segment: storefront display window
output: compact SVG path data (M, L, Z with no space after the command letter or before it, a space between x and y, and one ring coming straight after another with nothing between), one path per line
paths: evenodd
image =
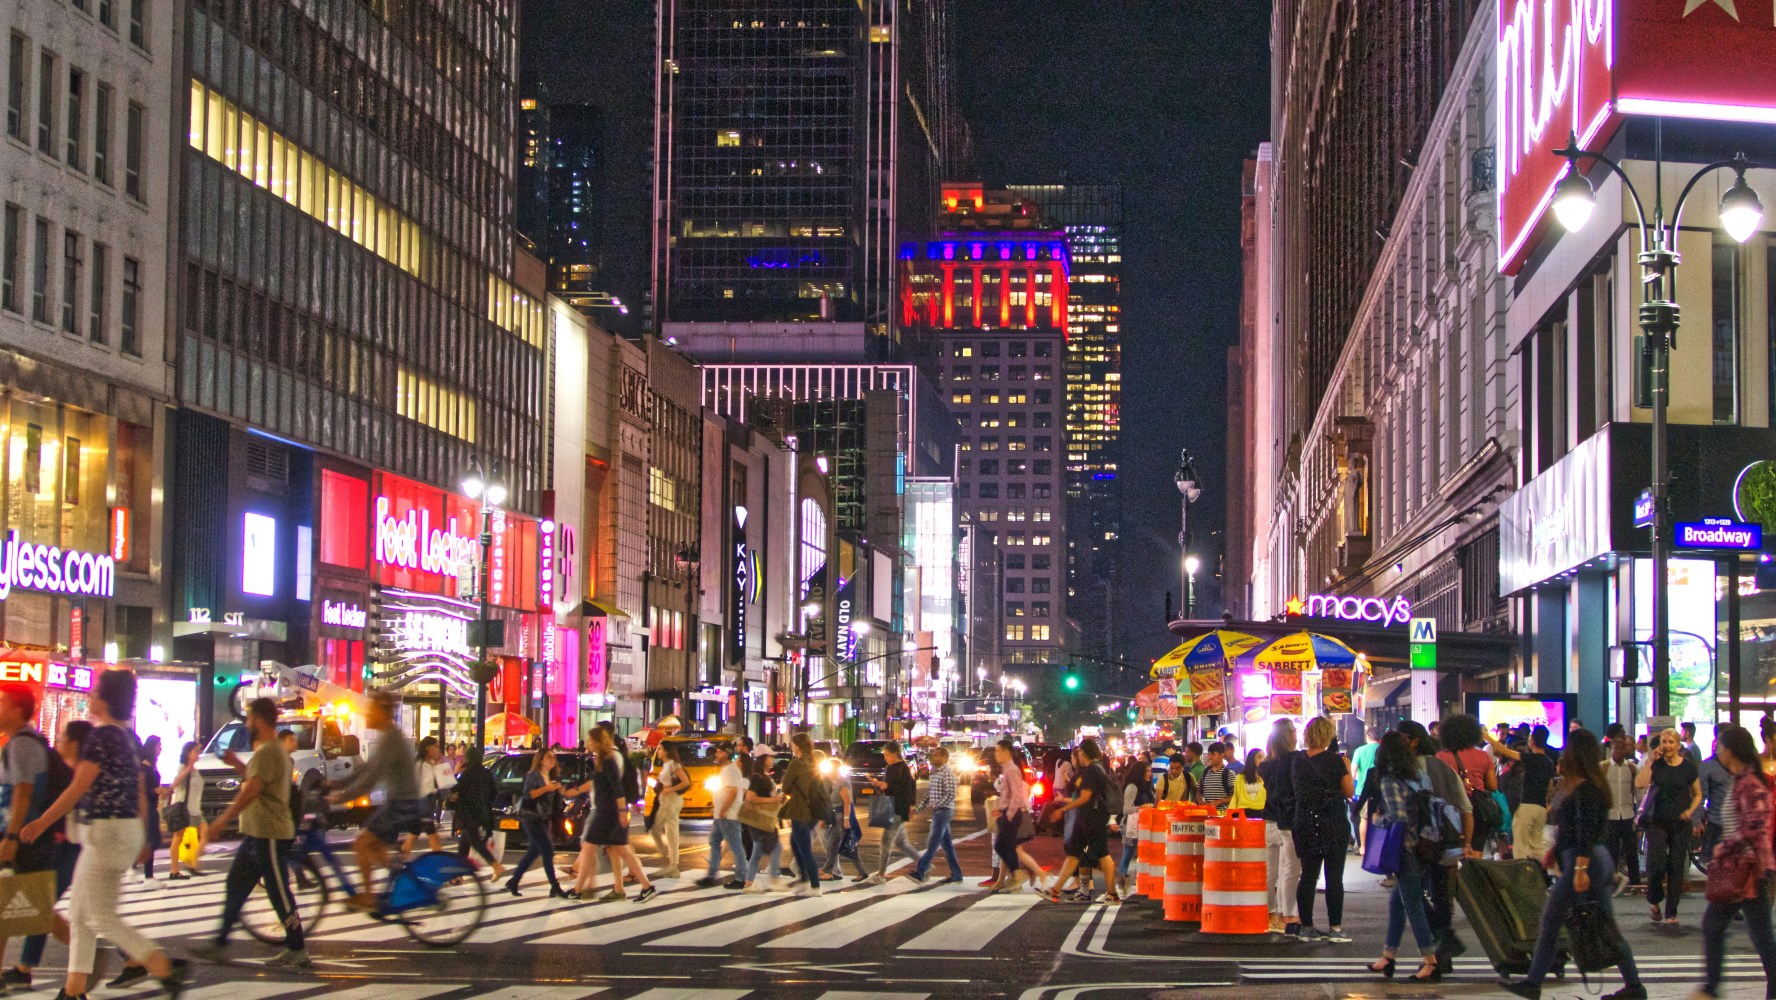
M1715 658L1717 643L1716 563L1712 560L1672 559L1669 564L1670 665L1672 714L1679 720L1710 724L1715 720ZM1651 638L1652 562L1647 559L1635 559L1634 572L1636 638L1644 641Z

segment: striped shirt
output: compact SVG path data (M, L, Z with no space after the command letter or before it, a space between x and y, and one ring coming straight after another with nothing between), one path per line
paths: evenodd
M1206 768L1200 779L1201 800L1206 804L1215 804L1231 799L1233 790L1234 774L1229 768L1224 766L1217 768Z
M957 776L955 770L947 764L931 771L925 790L917 808L954 808L957 785Z

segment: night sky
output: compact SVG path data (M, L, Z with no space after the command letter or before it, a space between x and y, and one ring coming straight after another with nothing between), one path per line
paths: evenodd
M1162 626L1164 592L1177 589L1178 494L1172 482L1180 447L1191 447L1206 492L1192 510L1197 538L1219 550L1223 524L1226 348L1237 340L1240 291L1239 184L1242 161L1267 137L1270 3L1253 0L957 0L959 108L973 129L977 179L993 184L1119 180L1127 187L1123 337L1125 521L1120 650L1133 661L1160 654L1171 644ZM525 0L523 63L539 72L557 100L585 100L616 108L628 134L646 144L651 87L652 5L644 0ZM1199 613L1219 613L1218 595L1199 591ZM640 228L636 239L646 239L644 144Z

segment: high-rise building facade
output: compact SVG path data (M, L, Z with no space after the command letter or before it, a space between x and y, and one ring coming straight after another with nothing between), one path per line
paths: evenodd
M175 89L188 136L178 155L177 398L174 588L174 616L258 623L224 632L194 618L183 629L180 657L214 664L219 676L263 659L319 664L335 682L400 690L419 701L446 695L441 711L460 717L474 694L459 623L480 527L474 503L457 489L475 462L508 489L503 511L493 522L501 572L492 574L488 597L509 627L493 654L517 662L538 650L536 555L540 511L551 468L544 423L549 335L542 265L515 249L517 65L516 0L482 0L445 6L404 3L193 0L182 8L156 4L161 16L184 16L184 82ZM419 553L404 540L423 534Z
M659 329L702 361L885 358L892 333L896 239L902 198L918 206L921 224L941 176L947 116L947 1L746 0L666 0L659 4L660 70L656 127L653 304Z
M1068 536L1069 612L1080 627L1081 651L1109 659L1115 659L1117 557L1121 533L1122 495L1118 458L1121 435L1121 362L1123 191L1121 184L1066 183L1011 186L1009 190L1038 204L1044 216L1066 234L1070 256L1065 383L1065 412Z
M548 89L533 72L526 70L521 74L520 103L518 118L518 184L515 220L520 238L536 253L547 253L541 249L549 220L551 181L551 102Z
M0 81L4 81L4 122L0 129L0 542L8 556L0 577L0 646L64 664L151 657L169 642L164 553L168 365L165 339L170 205L168 152L177 133L168 105L179 63L174 10L140 3L71 4L60 0L18 0L0 6ZM74 692L53 683L43 691L46 729L72 707Z
M1002 657L1006 664L1062 662L1069 647L1066 547L1064 382L1070 275L1066 235L1043 219L1037 206L1006 191L987 191L979 185L946 184L940 230L923 241L902 243L901 324L910 343L936 372L959 426L956 505L977 528L994 533L1004 554L1001 610Z

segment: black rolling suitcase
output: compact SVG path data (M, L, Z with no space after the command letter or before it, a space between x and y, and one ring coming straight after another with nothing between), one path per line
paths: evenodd
M1527 974L1540 926L1540 919L1548 894L1544 869L1534 861L1526 859L1495 861L1467 859L1463 861L1455 877L1455 891L1461 906L1496 971L1502 976L1519 977Z

